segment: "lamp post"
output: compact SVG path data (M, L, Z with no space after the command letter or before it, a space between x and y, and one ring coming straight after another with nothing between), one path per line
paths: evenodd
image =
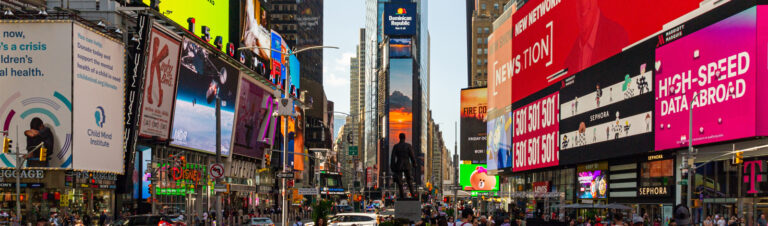
M693 181L692 181L695 170L694 164L695 156L695 152L692 145L693 137L693 117L692 110L693 106L688 108L689 118L689 124L688 147L688 156L689 158L685 164L688 170L688 177L686 205L690 212L691 204ZM694 101L698 95L698 92L694 92L692 96Z
M319 49L327 48L338 49L338 47L332 46L311 46L296 50L289 53L267 47L251 46L237 48L238 50L253 49L263 49L267 50L281 53L284 61L288 59L291 55L295 55L308 50ZM282 163L283 172L287 172L287 148L288 142L287 135L287 129L288 125L287 120L290 115L283 114L284 117L282 121L283 127L283 131L285 134L283 138L283 144ZM282 225L287 225L288 218L287 217L288 213L287 208L287 199L286 178L282 178L282 187L281 191L282 207L282 214L281 221ZM283 90L285 98L290 98L289 87L287 84ZM285 67L288 71L286 74L286 82L290 81L290 67Z

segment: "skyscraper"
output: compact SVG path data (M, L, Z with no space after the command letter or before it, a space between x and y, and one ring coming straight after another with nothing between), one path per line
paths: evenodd
M487 85L487 71L488 37L493 30L492 23L502 14L505 3L509 0L474 0L472 16L471 17L471 27L468 26L468 31L471 35L471 39L467 41L470 48L468 53L471 57L469 63L470 66L469 87L483 87Z

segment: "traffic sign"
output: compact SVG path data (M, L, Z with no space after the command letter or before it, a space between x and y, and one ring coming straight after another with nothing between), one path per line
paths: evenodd
M221 178L224 174L224 168L221 164L215 163L217 164L212 164L209 168L209 173L212 178L216 179Z
M348 155L351 156L357 156L358 154L358 146L349 146L349 148Z
M214 191L217 192L229 192L227 184L215 184L214 187Z
M460 186L451 186L450 189L453 190L462 190L462 187Z
M318 193L318 192L317 188L299 188L298 190L298 194L303 195L317 195Z
M294 177L294 174L291 172L281 172L277 174L277 177L280 178L290 179Z

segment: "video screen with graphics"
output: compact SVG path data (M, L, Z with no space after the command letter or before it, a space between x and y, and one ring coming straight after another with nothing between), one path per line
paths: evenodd
M608 183L607 172L602 170L597 170L593 171L579 172L578 175L579 188L578 197L581 199L590 199L607 198L608 187Z
M403 59L390 59L389 98L389 115L388 119L389 125L389 151L399 142L399 133L405 134L405 142L413 144L412 136L413 110L413 59L409 58Z
M158 12L162 14L175 22L185 29L189 28L188 18L195 18L194 34L198 36L202 36L202 26L207 26L210 30L210 44L213 45L217 36L222 36L222 45L226 46L230 42L229 35L229 14L230 10L229 5L229 1L197 0L160 0L158 6ZM149 6L153 0L143 0L142 2ZM222 52L226 49L222 47Z
M392 58L406 58L411 57L411 39L409 38L392 38L390 39L389 48L389 56Z
M277 110L277 104L271 93L257 84L244 74L240 79L239 101L235 126L236 126L234 141L233 153L254 158L263 158L264 148L273 145L275 129L277 118L271 113Z
M488 175L488 172L485 164L461 164L459 170L459 183L464 191L477 191L482 192L499 191L499 185L501 182L498 176L492 176Z
M222 155L228 155L231 143L239 73L237 69L217 58L211 53L188 39L184 39L182 46L181 60L178 79L178 84L172 131L172 145L185 147L211 153L216 153L216 129L215 110L217 97L221 99L221 149Z
M475 164L486 163L486 138L486 124L485 119L487 111L487 93L486 88L474 88L472 89L465 89L461 90L461 107L460 118L461 126L460 139L461 145L460 156L460 160L470 161Z

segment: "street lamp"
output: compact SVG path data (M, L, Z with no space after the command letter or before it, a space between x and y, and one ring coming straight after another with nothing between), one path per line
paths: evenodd
M339 49L338 47L332 46L311 46L296 50L295 48L291 53L283 52L283 51L266 47L254 46L239 47L238 50L255 49L262 49L281 53L284 61L288 59L289 56L294 55L309 50L328 48L335 49ZM287 148L288 144L287 133L287 128L288 126L287 119L290 115L285 114L281 114L284 118L282 123L284 128L283 132L285 133L283 141L283 147L282 160L283 172L287 172ZM282 178L282 187L281 191L282 205L282 213L281 222L283 225L287 225L287 214L288 216L287 207L287 199L286 182L286 178ZM284 97L290 99L289 89L287 85L284 89ZM286 81L290 81L290 67L286 67L287 71L286 76ZM216 206L220 209L220 204ZM284 107L281 104L280 107Z

